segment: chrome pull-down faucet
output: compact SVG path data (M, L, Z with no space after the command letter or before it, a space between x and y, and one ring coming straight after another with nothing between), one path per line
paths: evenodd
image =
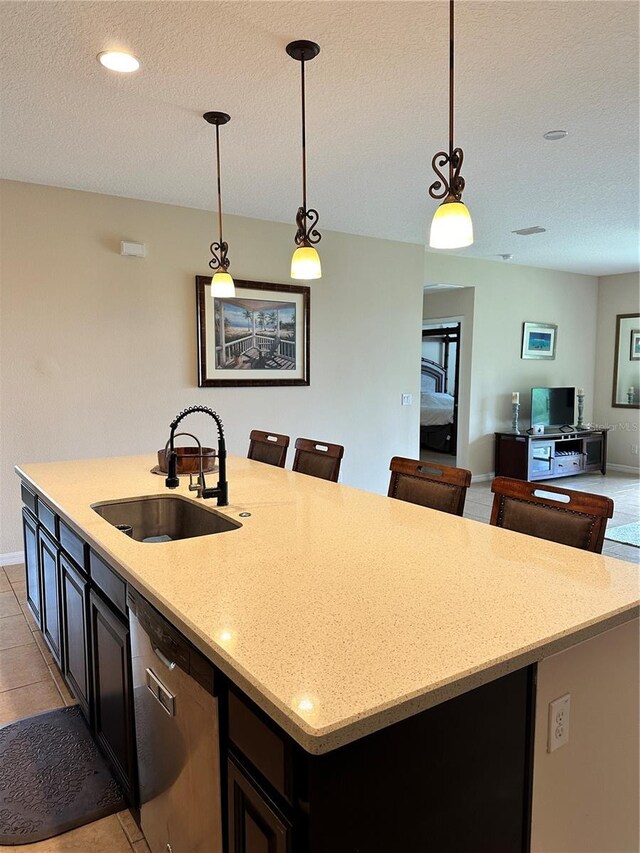
M192 490L198 490L198 496L205 499L216 497L218 506L228 506L228 483L226 477L226 447L224 435L224 427L218 414L208 407L200 406L193 406L182 411L170 424L170 435L168 443L167 464L168 475L165 481L166 488L176 488L180 485L177 473L177 455L174 444L176 428L185 417L193 413L204 413L213 418L216 424L218 435L218 448L217 453L219 465L218 482L216 488L207 488L206 486L201 455L199 482Z

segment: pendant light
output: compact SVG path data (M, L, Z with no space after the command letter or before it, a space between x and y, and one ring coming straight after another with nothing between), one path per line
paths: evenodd
M223 239L221 189L220 164L220 149L219 128L230 121L230 116L223 112L211 111L204 114L203 118L210 124L214 125L216 130L217 193L218 201L218 223L219 237L218 242L214 242L209 246L212 256L208 266L215 271L211 282L211 297L235 297L235 288L233 279L228 270L230 261L227 255L228 245Z
M461 148L454 148L454 0L449 1L449 148L448 152L441 151L433 156L432 166L438 178L429 188L429 195L436 200L444 199L434 214L431 226L429 245L434 248L449 249L466 247L473 243L473 228L469 211L460 198L465 187L465 181L460 174L464 156ZM444 176L441 169L448 165L448 181Z
M301 68L302 139L302 181L303 195L302 206L297 210L296 221L298 229L295 236L296 249L293 254L291 264L291 278L306 280L317 279L321 277L321 266L319 254L313 246L321 240L321 233L315 228L320 217L316 209L307 209L306 164L306 114L305 91L305 62L312 60L320 53L320 46L312 41L298 40L288 44L286 48L287 55L300 62Z

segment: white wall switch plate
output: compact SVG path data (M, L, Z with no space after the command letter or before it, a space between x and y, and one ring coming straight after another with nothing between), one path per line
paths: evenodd
M408 393L403 393L402 396L402 404L403 406L407 406L412 405L412 394Z
M567 694L549 703L548 732L548 742L547 751L549 754L568 743L569 739L570 703L570 694Z

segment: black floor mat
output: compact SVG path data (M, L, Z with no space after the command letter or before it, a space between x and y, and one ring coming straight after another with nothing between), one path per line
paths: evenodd
M35 715L0 728L0 845L21 845L49 838L127 808L122 793L94 742L79 707L72 706Z

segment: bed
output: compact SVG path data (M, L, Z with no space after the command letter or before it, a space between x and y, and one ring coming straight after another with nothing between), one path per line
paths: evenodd
M446 378L446 370L439 364L431 360L423 358L421 368L420 444L423 448L445 453L455 452L452 442L455 413L454 405L455 401L453 396L445 392Z

